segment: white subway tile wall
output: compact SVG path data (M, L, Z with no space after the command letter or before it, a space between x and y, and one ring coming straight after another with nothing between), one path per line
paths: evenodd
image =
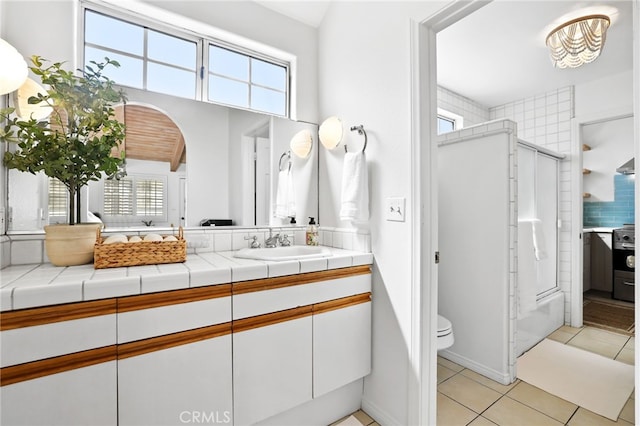
M449 90L443 87L438 86L437 91L437 103L438 107L463 117L464 119L463 127L468 127L487 122L490 119L489 108L474 101Z
M187 244L187 254L201 253L236 250L249 246L250 241L244 239L254 235L258 236L258 242L263 246L269 235L269 228L251 229L191 229L183 231ZM0 242L0 252L1 268L13 265L39 264L48 261L44 248L44 234L26 234L18 235L2 236ZM330 247L371 253L371 239L369 234L352 229L340 229L319 227L319 244ZM306 245L306 235L304 226L294 228L273 228L273 233L287 234L292 245ZM128 232L127 235L141 235L147 232ZM103 235L107 236L110 232L104 232Z
M489 109L491 120L503 118L514 120L517 124L519 138L560 153L571 155L571 120L574 116L574 86L568 86L563 88L498 106ZM571 230L573 225L571 219L573 206L571 200L571 163L568 159L560 162L560 217L561 223L559 248L559 284L561 289L565 294L565 322L569 323L571 314L571 253L573 249L571 242Z

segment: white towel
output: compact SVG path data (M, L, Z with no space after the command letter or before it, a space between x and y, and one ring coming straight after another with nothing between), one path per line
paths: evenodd
M537 308L537 275L538 277L533 237L533 222L529 220L518 221L518 240L517 255L518 259L517 266L517 316L519 319L525 317Z
M296 216L295 192L294 189L292 173L290 169L279 171L278 176L276 202L275 217L280 218L284 218Z
M360 151L355 153L347 152L345 155L343 169L340 219L346 221L366 221L369 217L369 207L368 176L366 158L364 152Z
M544 236L542 222L538 219L532 219L531 222L532 227L533 243L535 254L535 258L539 261L548 257L546 249L546 245Z

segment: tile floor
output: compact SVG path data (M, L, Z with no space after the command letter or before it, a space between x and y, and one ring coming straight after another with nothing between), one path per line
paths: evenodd
M629 398L616 423L519 380L508 386L502 385L440 357L438 361L438 405L437 426L460 425L480 426L485 425L516 426L563 425L582 426L631 425L635 424L634 402L635 392ZM630 364L634 364L635 338L591 327L575 328L563 326L550 335L551 339Z
M519 380L508 386L500 384L439 356L438 365L437 426L467 425L472 426L534 426L557 425L584 426L635 425L634 405L635 401L635 390L625 405L616 423ZM630 364L634 364L635 338L591 327L575 328L563 326L550 335L551 339ZM369 416L361 410L333 424L342 426L379 425Z

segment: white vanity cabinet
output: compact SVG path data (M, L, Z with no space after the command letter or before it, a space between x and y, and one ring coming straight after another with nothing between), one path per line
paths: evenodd
M137 296L119 299L118 312L118 415L119 425L171 425L189 423L206 418L208 422L231 423L232 416L231 285L222 285Z
M292 310L234 322L233 345L234 421L234 425L249 425L294 407L312 399L312 325L311 308Z
M371 370L371 307L370 294L366 293L354 296L318 304L314 306L313 325L313 394L314 398L322 395L369 374Z
M369 264L348 267L284 276L119 297L101 300L10 311L0 313L0 348L1 352L0 423L4 425L170 425L195 423L249 425L278 415L368 375L371 368L371 272Z
M112 425L117 422L116 323L116 300L106 300L3 312L0 317L0 345L2 349L2 363L0 397L0 425Z
M362 266L236 283L233 284L233 353L234 421L235 426L252 424L285 411L367 375L371 367L371 282L370 267Z

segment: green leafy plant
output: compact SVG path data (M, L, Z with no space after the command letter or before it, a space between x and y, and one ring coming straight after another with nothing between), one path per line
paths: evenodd
M13 116L14 108L0 109L0 119L6 123L0 131L0 141L16 143L17 149L13 152L7 151L2 160L7 167L34 174L42 171L46 176L58 179L69 190L69 225L80 221L80 189L91 181L97 181L104 176L116 173L124 158L124 151L120 157L113 155L113 148L119 146L125 137L125 127L115 116L113 105L127 101L124 93L114 87L115 82L103 75L103 70L109 65L119 67L117 61L107 59L102 63L92 62L78 75L63 68L63 62L52 63L38 56L31 56L31 72L40 77L48 92L29 97L29 104L45 103L53 107L53 112L47 120L23 119Z

